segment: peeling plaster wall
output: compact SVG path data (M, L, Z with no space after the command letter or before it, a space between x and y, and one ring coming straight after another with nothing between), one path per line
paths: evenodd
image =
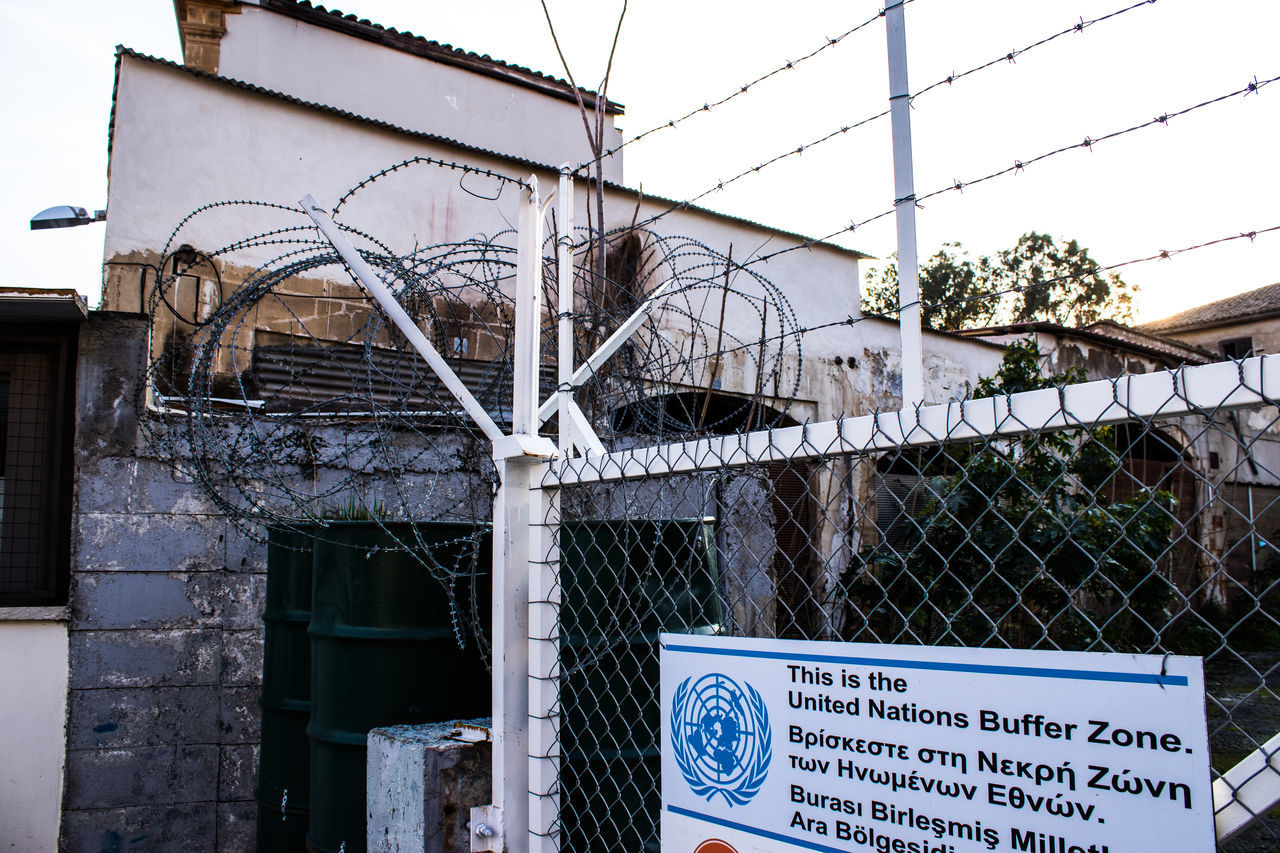
M1228 340L1244 337L1251 337L1255 354L1272 353L1280 352L1280 319L1272 318L1247 318L1244 322L1234 325L1223 325L1205 329L1198 329L1168 333L1161 333L1185 342L1202 347L1212 352L1218 352L1221 343Z
M139 268L125 263L155 262L177 224L194 209L219 200L249 199L291 206L308 191L328 205L368 175L416 155L459 161L525 178L522 167L318 112L188 75L126 55L121 64L115 112L103 306L117 310L139 310ZM818 244L777 255L753 268L780 290L799 329L816 329L785 353L780 393L789 392L799 371L799 419L820 420L898 407L901 384L898 326L884 320L863 320L860 309L860 264L857 254ZM516 221L516 188L508 185L494 204L474 197L494 187L461 183L457 172L419 165L382 180L343 207L342 220L385 242L395 252L502 231ZM797 237L696 209L668 211L669 203L627 193L610 189L606 196L606 227L613 228L665 213L652 227L658 234L686 236L739 260L800 245ZM953 400L999 362L999 349L983 342L925 333L925 354L929 401ZM306 221L264 208L213 209L188 221L176 240L207 253L254 233ZM255 268L291 246L242 249L219 259L225 295ZM755 391L754 358L741 349L723 361L722 386L729 394ZM743 300L728 300L725 334L750 342L760 337L760 313ZM586 181L575 184L577 221L584 225L595 201ZM336 266L308 274L335 277L332 288L350 290L350 281ZM678 341L689 334L684 321L669 317L663 331ZM736 274L732 283L750 294L760 289L744 274ZM547 171L538 176L544 195L554 187L557 176ZM717 307L710 298L704 325L717 322ZM253 320L259 328L271 327L267 317ZM313 289L327 286L319 278L306 284ZM233 31L244 16L228 18ZM777 335L776 317L767 335Z

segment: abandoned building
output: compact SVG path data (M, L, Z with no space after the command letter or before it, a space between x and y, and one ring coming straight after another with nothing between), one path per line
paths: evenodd
M92 312L72 293L1 292L0 402L29 413L28 433L0 430L0 456L39 455L46 517L26 523L50 558L33 575L0 585L0 654L21 656L33 677L4 690L27 701L1 704L4 727L40 749L0 747L31 785L0 787L0 823L21 812L28 838L74 851L249 850L254 846L266 549L261 518L319 517L358 490L395 483L389 514L482 521L490 495L487 453L457 427L457 412L431 409L444 397L336 260L296 204L311 193L372 253L383 251L409 311L498 422L510 419L504 362L511 337L511 203L532 175L545 197L569 166L591 160L576 100L604 114L606 143L622 140L613 123L624 107L549 76L295 0L176 0L182 62L119 49L109 141L109 182L101 307ZM580 242L573 311L592 318L577 345L587 353L669 279L680 293L656 311L624 369L599 374L590 418L614 448L652 437L723 434L899 409L902 395L897 324L861 314L858 295L863 253L627 188L621 154L604 159L602 183L574 181L576 222L554 222L543 248L548 293L555 290L556 228ZM777 524L746 543L717 543L739 634L774 636L781 606L831 584L855 550L838 542L855 526L849 512L810 512L806 500L848 488L883 511L859 520L868 535L889 530L910 505L914 484L889 468L847 484L836 466L779 467L767 491L743 480L677 514L732 517L737 502L774 500ZM925 334L926 401L960 400L998 367L1006 341L1035 334L1057 369L1081 362L1096 376L1205 362L1203 351L1125 330L1025 328ZM1200 447L1133 462L1140 482L1178 467L1234 465L1240 484L1280 497L1276 483L1247 481L1248 460L1218 460L1222 448ZM274 456L250 472L229 463L240 439L253 445L256 414L313 419L315 426L271 438ZM1244 498L1199 494L1188 480L1188 507L1227 499L1238 518ZM377 420L388 412L417 425L388 441ZM394 465L370 460L376 441L403 452ZM797 247L749 268L750 250ZM250 428L199 433L187 425L201 420ZM9 544L13 517L6 510L4 560L17 559ZM821 573L803 559L805 547L822 551ZM554 389L554 346L547 345L547 386ZM735 573L746 562L769 566L765 572ZM1213 530L1191 534L1211 551ZM608 234L593 250L591 230Z
M5 820L21 809L23 837L73 850L198 849L242 851L253 847L265 546L197 483L155 438L180 417L191 343L282 252L264 242L233 247L247 236L300 225L292 207L309 192L327 205L396 165L431 160L470 168L405 167L348 200L343 221L402 253L504 232L505 179L556 186L561 164L589 159L572 88L558 79L292 0L179 0L175 7L185 55L180 63L119 49L109 141L109 186L102 299L94 312L72 295L4 294L6 318L24 317L21 329L6 326L5 351L47 353L49 407L33 414L51 425L49 517L42 531L54 557L38 577L4 589L0 645L39 671L42 690L19 708L6 703L6 728L43 749L7 752L20 778L41 780L4 801ZM717 423L681 426L734 432L747 423L794 423L895 407L900 393L896 325L860 317L858 252L627 189L620 154L604 162L603 204L614 255L633 264L622 291L592 297L615 312L631 309L666 270L690 277L673 259L685 250L723 264L703 277L719 283L730 255L761 244L806 246L748 274L726 307L711 287L662 314L650 339L673 352L691 341L689 311L722 316L724 361L703 334L701 366L659 386L636 385L614 416L623 425L643 409L679 420L692 410ZM362 355L371 311L340 266L299 273L240 313L212 372L211 398L251 403L257 394L294 408L353 394L352 384L322 392L289 381L316 346L340 361ZM505 336L502 275L496 275L489 305L460 298L457 322L436 324L436 335L464 375L483 382ZM929 333L925 344L934 400L961 396L999 361L999 346ZM800 348L728 346L760 337L785 340L818 325ZM391 77L424 97L404 100L377 82ZM604 103L607 141L621 139L611 123L623 107ZM579 212L594 203L591 181L577 181ZM440 476L440 464L427 460L416 483ZM659 222L630 233L625 225L664 213ZM756 613L756 633L772 631L768 614ZM9 404L24 399L9 379ZM4 453L26 452L15 438Z

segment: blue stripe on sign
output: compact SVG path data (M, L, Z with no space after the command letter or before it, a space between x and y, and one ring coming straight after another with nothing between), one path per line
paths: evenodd
M804 654L668 644L663 648L667 651L751 658L758 658L904 668L908 669L976 673L1017 676L1159 685L1164 686L1188 686L1187 676L1027 667L950 663L886 659L833 655Z
M778 833L711 816L673 805L668 805L667 810L671 813L704 821L723 827L776 841L779 841L822 853L847 853L842 849L795 838Z

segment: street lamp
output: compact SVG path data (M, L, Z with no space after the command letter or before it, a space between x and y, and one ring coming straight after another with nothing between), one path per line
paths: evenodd
M91 216L85 208L66 205L59 205L42 211L31 218L30 223L30 230L37 230L72 227L106 220L106 210L96 210Z

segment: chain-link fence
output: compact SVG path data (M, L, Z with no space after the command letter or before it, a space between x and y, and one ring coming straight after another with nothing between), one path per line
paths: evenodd
M559 665L542 683L554 687L558 739L532 754L558 770L558 785L533 794L559 799L558 846L564 851L657 850L660 799L658 632L934 645L1203 655L1214 779L1280 732L1280 530L1280 413L1274 401L1280 367L1268 358L1059 387L1011 360L984 389L991 397L901 413L719 436L554 462L545 474L547 567L558 570L559 584L543 601L558 608L557 630L540 639L558 641ZM1280 820L1264 815L1222 850L1272 850L1280 841ZM1219 811L1231 798L1230 789L1215 794Z
M494 830L489 843L547 851L657 851L660 798L658 636L664 632L906 644L1204 655L1216 804L1230 808L1234 788L1218 778L1280 731L1277 677L1280 496L1280 355L1087 382L1080 375L1044 378L1035 348L1013 345L992 378L968 384L999 361L996 346L940 336L928 367L934 395L965 401L806 424L830 413L901 404L904 383L896 332L885 319L833 311L808 268L781 269L779 285L732 258L692 238L661 237L633 226L580 241L568 227L544 239L534 179L519 196L519 230L397 255L363 232L337 225L313 200L273 213L310 216L322 235L244 274L243 284L212 302L181 286L182 274L246 244L266 250L302 226L271 229L206 256L181 247L158 264L175 268L153 300L152 438L234 520L285 527L337 519L484 521L493 502L494 804L472 822ZM477 559L462 566L421 562L451 593L470 582L470 608L450 613L457 636L485 634L475 592ZM1280 822L1263 817L1226 849L1273 849L1280 841ZM361 287L300 275L342 265ZM572 183L561 175L562 222L572 223ZM785 295L812 285L802 310ZM858 272L846 257L830 281Z

